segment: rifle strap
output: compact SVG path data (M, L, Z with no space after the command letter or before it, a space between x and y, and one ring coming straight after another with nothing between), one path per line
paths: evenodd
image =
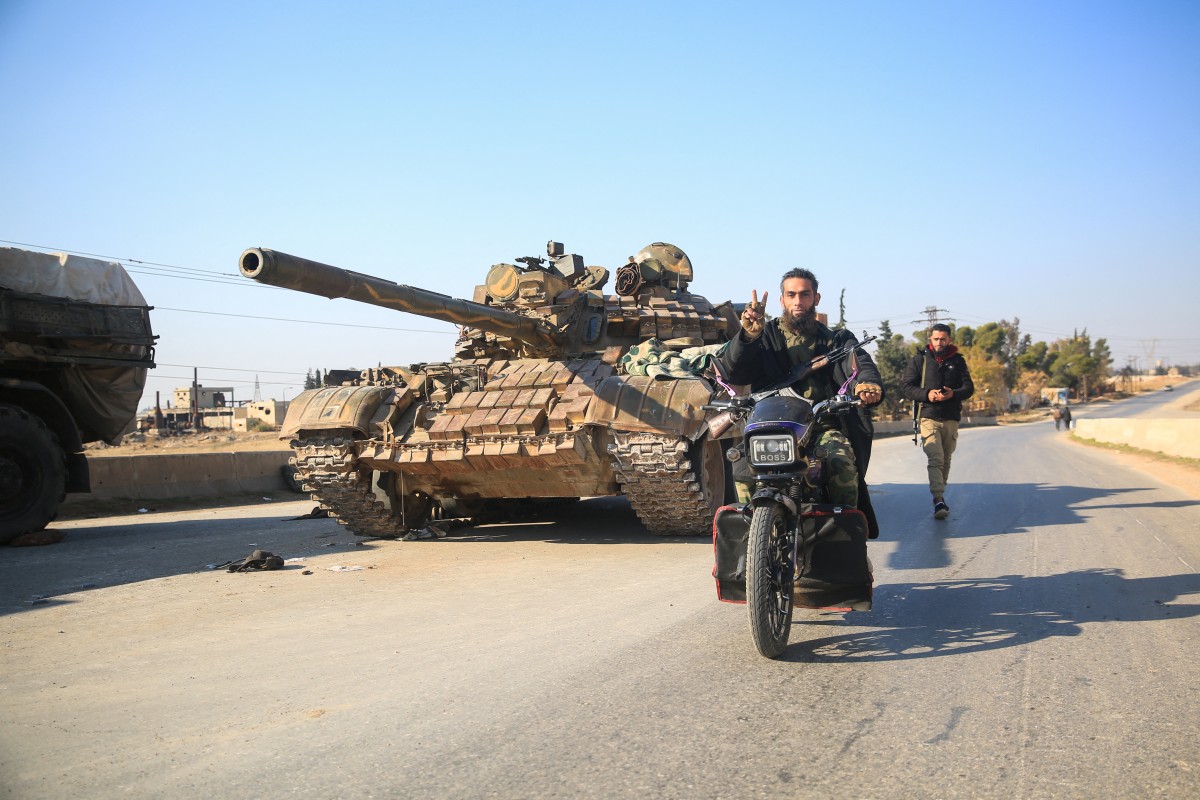
M922 366L922 376L920 384L921 389L927 396L928 388L926 385L928 378L929 359L928 354L924 348L921 352L923 365ZM914 404L914 413L913 417L914 425L914 444L918 444L920 411L925 402L917 400Z

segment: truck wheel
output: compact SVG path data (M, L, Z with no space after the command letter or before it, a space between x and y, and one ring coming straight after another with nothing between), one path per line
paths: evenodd
M61 448L56 437L41 420L12 405L0 404L0 545L6 545L22 534L41 530L56 516L59 505L64 497L67 476L66 455Z
M302 481L299 476L298 468L289 464L284 464L280 469L282 478L287 488L291 491L302 494L308 494L303 487Z

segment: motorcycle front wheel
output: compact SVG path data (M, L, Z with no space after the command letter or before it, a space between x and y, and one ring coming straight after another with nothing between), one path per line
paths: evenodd
M751 521L747 546L746 591L751 631L755 645L760 654L768 658L775 658L785 651L790 633L793 609L793 565L790 538L785 513L779 506L772 503L755 508Z

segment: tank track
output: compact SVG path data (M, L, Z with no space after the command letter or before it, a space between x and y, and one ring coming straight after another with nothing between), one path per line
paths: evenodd
M614 433L614 443L607 448L614 461L614 471L638 517L650 532L664 536L697 536L710 534L712 529L712 510L703 494L701 479L689 456L689 443L685 438L644 433Z
M391 516L387 507L374 495L369 476L364 478L354 467L353 439L344 437L295 440L291 443L295 455L288 462L297 469L302 488L331 516L358 536L394 539L401 537L407 532Z

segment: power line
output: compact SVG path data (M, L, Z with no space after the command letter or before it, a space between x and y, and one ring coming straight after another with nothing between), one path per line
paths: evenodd
M102 259L119 262L128 265L136 265L144 269L130 268L130 273L239 286L291 291L255 281L251 281L230 273L167 264L66 249L0 239L0 243ZM206 311L155 306L155 310L203 314L270 321L275 321L390 331L443 334L448 335L447 331L340 323L318 320L302 320ZM155 267L176 272L190 272L213 277L196 277L146 269Z
M186 364L173 364L161 362L157 362L158 366L162 366L211 370L248 372L290 375L302 375L302 373L291 371L278 371L258 369L248 369Z
M157 373L152 371L147 373L147 380L184 380L191 383L193 376L189 375L168 375ZM206 381L219 381L225 383L243 386L250 386L251 384L242 379L235 379L225 378L221 376L203 376ZM303 381L282 381L261 381L265 384L286 386L298 383Z
M229 277L230 273L174 265L130 258L126 258L67 249L0 239L0 243L4 243L21 247L31 247L51 252L58 252L132 264L155 267L225 276Z
M412 332L449 335L453 332L422 329L415 329L342 323L318 320L279 318L254 315L235 314L226 312L216 312L155 306L156 310L223 316L270 321L278 321L307 324L389 331Z
M43 250L52 253L63 253L100 259L122 264L130 274L135 274L238 286L273 289L281 288L254 281L249 281L235 273L182 266L68 249L0 239L0 243Z
M249 281L242 279L235 279L230 276L226 279L193 277L184 275L176 275L160 272L141 270L127 267L126 271L131 274L148 275L201 282L207 282L225 285L232 285L250 288L254 287L279 290L281 288L255 281Z

